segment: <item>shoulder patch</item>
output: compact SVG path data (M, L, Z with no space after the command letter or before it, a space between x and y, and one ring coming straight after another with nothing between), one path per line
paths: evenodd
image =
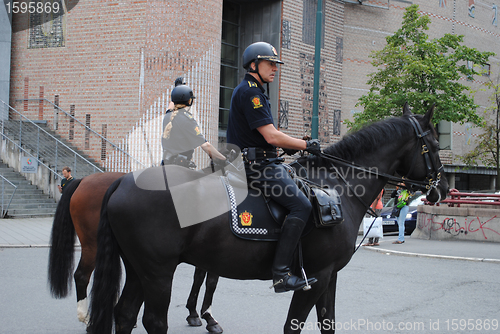
M257 83L256 83L252 81L247 81L250 88L251 87L258 87Z
M261 100L259 96L255 96L251 98L251 101L253 105L254 110L255 109L263 107L263 104L262 106Z

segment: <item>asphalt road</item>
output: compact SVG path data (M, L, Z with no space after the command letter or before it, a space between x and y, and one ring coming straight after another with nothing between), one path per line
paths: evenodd
M337 291L337 333L498 333L500 329L500 283L500 264L397 256L374 252L361 248L345 269L340 272ZM48 248L0 248L0 333L63 334L85 334L85 326L76 319L76 298L73 287L70 297L60 300L52 299L46 282ZM214 300L213 313L226 333L241 334L281 334L292 293L276 294L269 289L270 281L235 281L221 278ZM188 313L184 306L192 282L193 268L187 265L180 265L176 273L169 315L169 333L184 334L207 333L205 328L189 328L184 320ZM303 333L319 333L313 311L307 322L296 326L303 326ZM138 326L132 333L146 333L139 319Z

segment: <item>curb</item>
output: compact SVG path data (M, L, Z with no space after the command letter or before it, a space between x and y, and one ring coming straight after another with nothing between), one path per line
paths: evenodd
M395 255L413 257L431 258L438 259L457 260L468 261L479 262L496 263L500 264L500 259L481 258L467 257L450 256L442 255L429 254L419 253L415 253L399 251L390 250L377 247L377 248L368 246L363 248L365 249L389 255L391 254Z
M45 244L35 244L31 245L21 244L10 244L6 245L0 245L0 248L49 248L50 246L51 245Z
M34 244L30 245L22 244L0 244L0 249L7 248L49 248L52 246L49 244ZM78 244L75 244L74 249L77 250L81 248L81 246L78 242Z

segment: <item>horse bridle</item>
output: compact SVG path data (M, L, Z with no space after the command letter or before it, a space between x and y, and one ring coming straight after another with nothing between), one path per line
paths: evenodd
M411 190L414 191L417 189L426 189L428 194L432 189L436 189L439 185L442 173L444 169L443 165L437 168L434 160L430 155L429 148L429 144L426 137L431 131L430 129L424 132L413 114L408 117L417 136L417 145L421 144L421 149L420 153L424 156L424 160L426 165L426 177L425 181L412 180L404 177L398 177L384 173L375 172L367 168L328 154L321 152L320 157L330 161L332 166L337 174L348 187L352 188L351 186L338 170L333 162L339 162L354 169L383 177L388 179L388 183L393 183L397 184L404 182L405 186L410 185ZM364 206L368 208L369 213L376 218L379 217L370 206L365 203L362 198L354 191L352 192L355 196ZM368 229L368 231L353 252L356 253L374 224L375 220L374 220ZM415 161L418 156L418 151L413 160L409 172L405 175L410 175L415 165Z
M429 149L429 145L428 141L426 137L431 131L430 129L424 132L423 131L420 125L413 115L409 117L409 119L417 135L417 138L421 145L421 153L424 157L427 172L426 175L426 180L424 181L425 187L427 191L437 188L440 182L442 173L444 169L442 164L437 169L434 159L430 156ZM411 173L415 164L413 162L410 171L407 175ZM410 183L413 185L413 182Z
M324 159L330 161L332 166L343 181L343 182L347 184L347 182L338 171L334 164L334 162L340 163L356 170L382 177L388 179L388 183L396 185L403 182L407 186L409 185L412 191L421 190L425 189L428 193L433 189L437 188L440 182L441 176L444 169L443 165L437 168L434 160L431 156L429 150L429 144L426 137L431 131L430 129L424 132L413 114L409 118L411 124L414 129L417 136L417 145L421 144L421 149L420 153L424 156L424 160L426 165L426 177L424 181L413 180L406 177L399 177L384 173L377 172L367 168L345 160L341 158L331 155L322 152L319 156ZM415 161L418 156L418 151L409 170L409 172L405 175L410 175L415 165Z

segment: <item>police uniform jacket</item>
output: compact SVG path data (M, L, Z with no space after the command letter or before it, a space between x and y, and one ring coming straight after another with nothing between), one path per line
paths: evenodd
M170 134L168 138L165 137L165 129L171 119L173 112L171 111L167 112L163 120L163 132L162 139L163 157L164 159L169 158L178 154L181 154L185 156L190 160L192 156L194 149L206 142L206 140L203 135L197 122L186 108L181 108L173 119Z
M257 129L258 127L269 124L273 124L273 120L270 103L268 96L264 93L265 91L261 84L251 75L247 73L241 83L237 86L233 92L229 114L227 136L227 142L236 145L242 149L252 147L257 147L266 150L272 150L276 148L267 142Z

